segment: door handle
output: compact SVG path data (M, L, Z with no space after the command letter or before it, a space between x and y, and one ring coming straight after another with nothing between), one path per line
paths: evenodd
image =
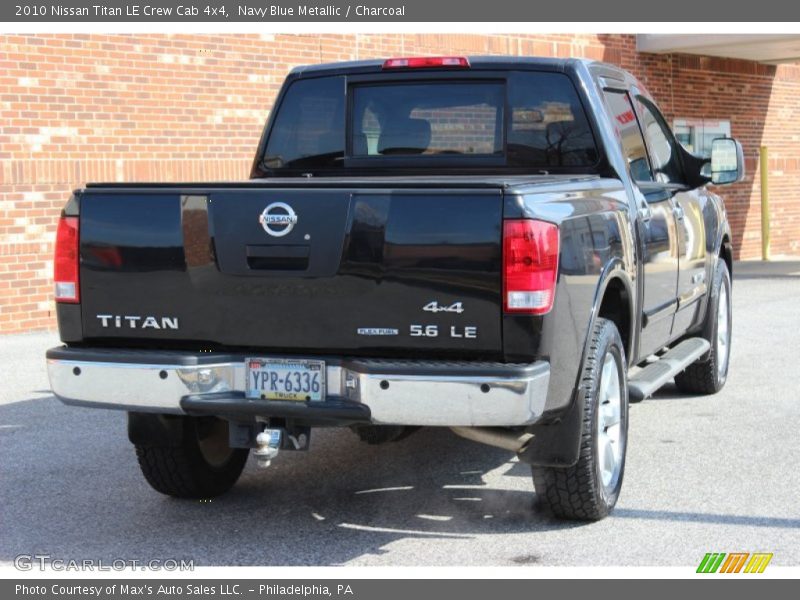
M640 220L645 223L649 222L652 218L652 211L649 205L645 204L640 206L638 210L638 215Z
M682 221L684 219L685 215L683 208L678 204L676 204L673 208L673 212L675 216L677 219Z

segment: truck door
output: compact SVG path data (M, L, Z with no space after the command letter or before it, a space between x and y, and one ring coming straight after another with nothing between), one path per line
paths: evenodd
M604 94L621 139L623 152L628 162L638 209L637 225L640 242L643 281L641 330L638 357L643 358L667 344L670 339L673 319L677 304L678 252L678 240L671 187L660 182L654 174L640 124L628 93L622 90L606 89Z
M677 232L679 272L677 288L677 305L671 333L673 339L683 334L695 322L701 299L706 291L705 270L707 255L706 225L704 218L706 199L702 189L690 189L679 156L677 141L657 107L643 95L635 95L635 101L639 112L652 167L658 184L666 193L670 194Z

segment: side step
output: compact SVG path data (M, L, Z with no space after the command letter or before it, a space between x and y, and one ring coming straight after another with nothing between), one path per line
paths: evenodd
M628 382L630 402L640 402L651 395L677 374L684 370L702 355L710 349L710 345L708 341L702 338L689 338L672 348L658 360L650 364L631 377Z

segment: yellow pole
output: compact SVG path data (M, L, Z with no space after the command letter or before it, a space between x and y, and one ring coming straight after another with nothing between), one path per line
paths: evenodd
M762 260L766 261L770 261L770 226L769 203L768 178L768 148L765 146L760 146L761 203L761 228L762 250Z

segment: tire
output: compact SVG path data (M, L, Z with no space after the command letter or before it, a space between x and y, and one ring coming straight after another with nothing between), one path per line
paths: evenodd
M139 465L146 480L153 489L168 496L196 499L216 497L228 491L237 481L246 463L249 449L233 448L228 447L228 422L214 417L181 417L180 438L175 440L173 445L135 445Z
M543 467L532 467L534 485L540 505L559 518L572 520L595 521L606 517L616 504L622 485L627 447L628 405L627 369L624 348L618 329L612 321L598 318L594 326L589 350L583 365L580 384L584 399L579 457L575 465L563 468Z
M731 280L726 262L720 258L715 268L710 298L702 331L702 337L711 343L711 350L675 377L676 386L681 392L693 394L715 394L723 388L727 379L730 355L732 323Z
M401 441L416 431L418 427L390 425L359 425L351 428L353 432L357 435L360 441L370 445L378 445L390 442Z

